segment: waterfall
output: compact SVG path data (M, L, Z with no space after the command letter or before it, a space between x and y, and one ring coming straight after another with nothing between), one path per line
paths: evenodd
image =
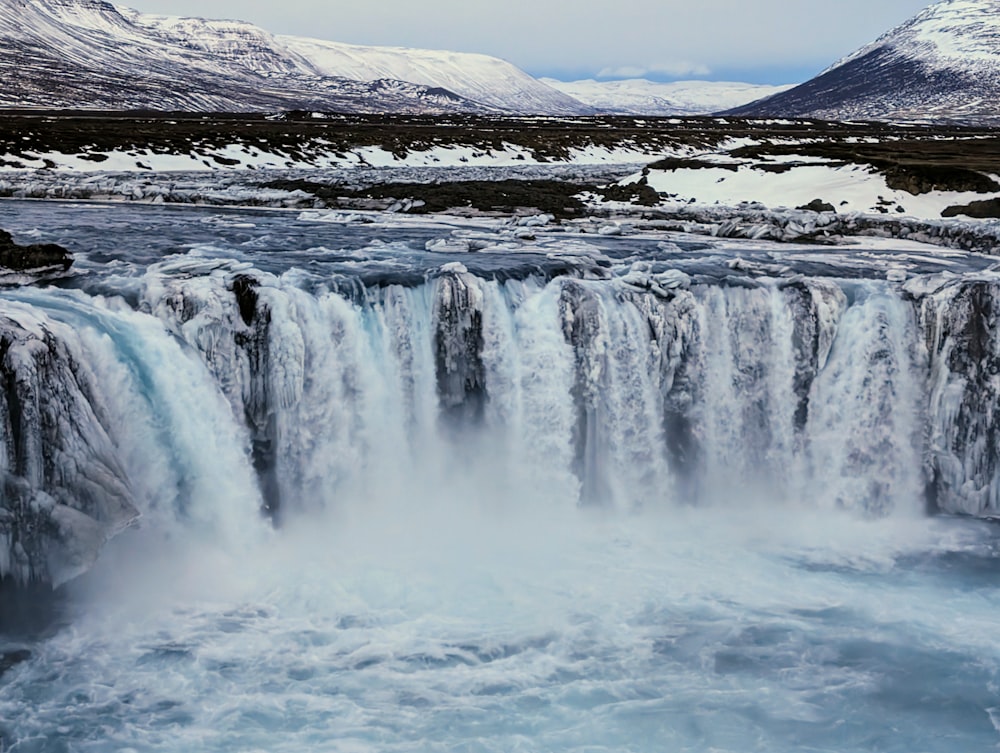
M452 263L413 283L360 286L261 271L245 263L179 257L151 266L126 298L54 290L21 290L0 299L1 427L0 578L61 583L89 567L108 538L135 523L235 541L267 535L268 516L280 525L326 511L393 510L455 485L475 504L498 499L562 510L583 506L634 512L688 505L728 508L753 503L846 509L869 516L921 514L928 506L947 513L1000 514L1000 434L993 416L1000 397L997 281L948 275L900 283L822 278L693 280L674 271L655 275L642 263L612 280L568 274L493 280Z

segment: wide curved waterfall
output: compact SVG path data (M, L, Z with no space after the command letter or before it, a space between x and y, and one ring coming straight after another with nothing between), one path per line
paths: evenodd
M350 289L260 272L240 263L179 260L153 265L140 282L135 304L68 291L11 291L2 302L8 487L8 524L0 571L21 581L72 577L78 561L138 515L189 517L228 529L245 527L261 507L279 518L401 494L413 483L448 485L456 475L486 473L513 496L556 508L589 505L625 510L683 505L737 505L748 496L809 507L854 509L870 516L937 510L983 516L999 512L996 424L981 402L996 393L990 366L1000 358L989 323L996 290L989 280L941 280L933 291L884 282L816 278L694 281L684 273L633 266L624 276L607 279L536 275L502 281L478 276L453 261L416 284L373 285Z
M282 247L275 215L202 213L170 256L150 251L181 217L110 208L94 222L131 225L140 247L102 256L107 240L95 229L69 285L11 289L0 295L0 458L5 476L0 511L0 578L14 585L69 583L78 617L0 686L0 748L12 750L867 750L907 750L930 729L946 751L949 725L966 716L980 750L996 743L994 691L1000 660L984 628L983 645L937 646L956 613L986 628L990 614L972 591L954 591L946 573L995 550L988 524L926 517L942 512L985 518L1000 514L1000 276L980 260L954 253L942 260L913 251L841 251L609 238L590 244L554 234L518 251L455 254L433 245L433 234L464 238L483 230L297 227L299 247ZM875 731L886 708L896 709L914 730L883 744ZM912 684L929 687L939 722L911 719L924 703L901 701ZM48 219L79 231L88 210L65 208ZM94 714L108 717L103 734L88 726ZM31 224L43 210L25 208L20 221ZM54 667L61 678L43 689L42 678Z

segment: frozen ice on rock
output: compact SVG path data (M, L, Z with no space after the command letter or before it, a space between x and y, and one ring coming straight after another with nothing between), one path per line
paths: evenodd
M541 227L552 223L555 219L554 215L542 213L542 214L534 215L517 219L516 224L523 227Z

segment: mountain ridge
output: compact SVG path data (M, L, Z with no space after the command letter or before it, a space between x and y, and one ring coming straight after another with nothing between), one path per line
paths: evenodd
M148 15L101 0L6 0L0 9L0 106L122 110L234 111L315 110L361 113L509 112L515 114L589 114L593 109L539 82L509 63L485 56L431 51L412 51L424 63L420 82L394 75L394 65L355 60L349 76L338 73L330 58L352 46L293 37L280 38L248 22ZM318 62L293 48L325 50ZM352 48L373 52L381 48Z
M941 0L830 66L815 77L791 90L727 111L726 115L747 116L814 117L835 120L888 120L934 122L949 121L982 124L1000 123L1000 0Z

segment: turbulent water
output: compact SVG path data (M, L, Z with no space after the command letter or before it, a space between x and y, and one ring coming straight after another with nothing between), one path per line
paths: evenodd
M0 227L71 246L78 256L74 276L53 286L9 289L0 296L4 495L0 511L0 572L9 584L62 583L62 615L44 637L0 637L0 749L7 751L972 751L1000 746L1000 657L993 634L998 614L1000 471L993 411L1000 393L999 278L986 257L876 246L842 249L736 244L673 236L612 236L539 229L533 239L493 221L459 227L397 218L370 225L307 222L288 214L10 203L0 207Z

